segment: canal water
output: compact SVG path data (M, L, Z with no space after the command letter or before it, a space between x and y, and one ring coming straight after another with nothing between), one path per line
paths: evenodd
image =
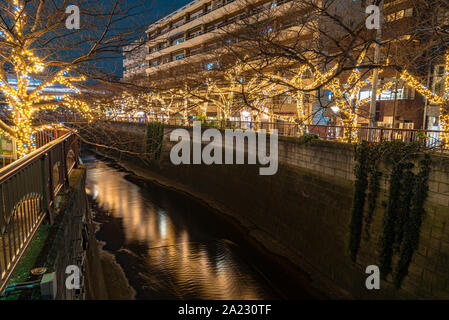
M93 155L84 155L83 161L87 168L87 191L97 208L95 220L101 224L96 238L105 243L104 250L114 255L117 262L123 270L130 284L136 292L136 299L261 299L312 298L306 290L294 284L281 268L269 259L266 254L254 249L236 228L217 214L209 211L206 207L186 196L157 186L151 183L135 181L128 173L109 162L95 158Z

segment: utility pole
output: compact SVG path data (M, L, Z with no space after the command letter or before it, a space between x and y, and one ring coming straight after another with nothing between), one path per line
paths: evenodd
M398 85L399 79L396 72L395 90L395 97L393 111L392 128L394 129L395 127L395 123L396 113L398 98L397 100Z
M372 91L370 105L370 126L375 128L376 124L375 116L376 118L376 97L377 89L378 75L379 73L378 68L375 68L374 71L372 87ZM379 66L380 62L381 50L382 32L383 18L383 13L382 15L384 1L381 0L379 7L380 11L379 22L379 27L377 30L376 43L374 59L374 64Z

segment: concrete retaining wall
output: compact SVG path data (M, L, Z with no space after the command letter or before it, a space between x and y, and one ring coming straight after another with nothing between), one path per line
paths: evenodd
M60 206L55 215L55 223L52 227L46 246L49 249L42 253L45 257L47 272L54 272L56 276L57 289L56 294L56 300L101 299L107 299L107 295L99 253L97 242L94 235L95 230L92 223L85 190L85 185L86 171L83 166L78 169L74 169L69 178L70 189L65 193L59 196ZM66 284L66 280L68 276L65 272L68 265L73 265L78 266L81 273L81 287L79 290L67 289Z
M161 162L148 165L146 169L183 186L190 194L212 198L227 212L245 223L254 233L264 233L263 239L269 248L269 241L277 242L286 249L275 252L287 256L298 265L303 258L316 271L318 282L330 280L355 298L449 298L449 158L442 156L434 156L431 176L429 197L426 206L426 216L422 227L419 249L415 254L407 276L400 290L395 289L389 281L382 282L380 291L370 291L365 288L365 267L378 264L378 244L384 210L382 203L385 198L389 180L383 177L381 194L371 227L371 241L363 241L357 263L350 262L347 247L349 226L354 188L354 146L328 141L312 141L305 144L294 138L279 137L279 172L273 176L259 176L258 166L240 165L185 165L173 166L168 157L172 144L168 139L173 128L166 128ZM141 124L125 124L115 123L112 127L144 140L145 126ZM143 145L137 148L142 150Z

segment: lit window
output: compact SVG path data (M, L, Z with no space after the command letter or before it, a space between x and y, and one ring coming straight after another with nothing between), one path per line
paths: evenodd
M405 10L405 17L412 17L413 15L413 8L409 8Z
M184 38L180 38L176 40L175 43L175 44L179 44L185 41L185 39Z

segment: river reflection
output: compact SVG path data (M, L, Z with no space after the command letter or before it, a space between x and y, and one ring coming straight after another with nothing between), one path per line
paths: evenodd
M88 169L87 182L87 191L108 216L106 219L100 219L103 225L97 235L99 239L106 242L105 249L113 253L137 293L137 299L260 299L281 298L282 294L269 281L269 277L260 270L260 266L252 257L251 250L239 245L238 237L224 221L187 197L162 189L153 185L140 186L126 179L127 174L109 166L104 162L91 156L85 156L84 161Z

